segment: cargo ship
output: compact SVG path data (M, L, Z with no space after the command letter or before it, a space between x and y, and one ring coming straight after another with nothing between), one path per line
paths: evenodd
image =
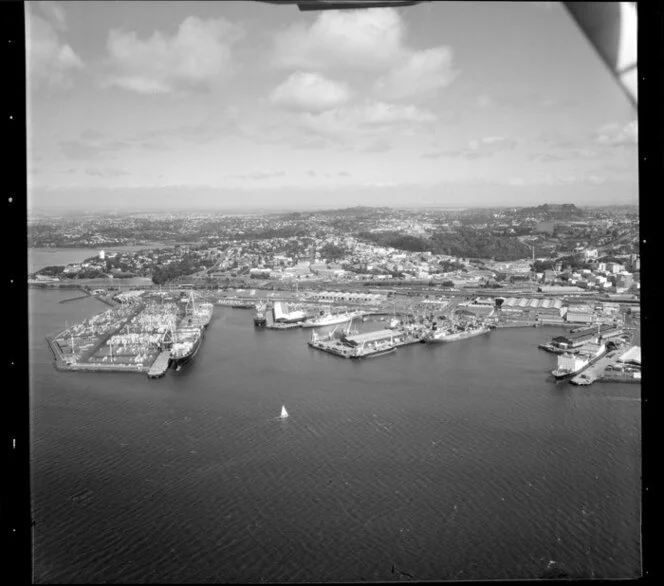
M424 336L423 341L427 343L439 343L454 342L488 333L491 329L488 325L481 323L473 323L464 325L456 324L439 328L434 324L431 330Z
M189 296L185 310L185 315L172 336L173 339L170 350L170 367L178 369L195 357L201 345L203 333L208 326L211 320L214 308L213 303L204 303L196 305L192 294Z
M359 316L356 312L350 312L335 314L329 312L318 316L309 318L301 323L301 327L306 328L322 327L326 326L339 324L348 322Z
M552 371L552 375L557 379L566 379L580 373L596 361L606 353L607 349L604 343L590 344L581 349L576 353L566 353L558 356L556 369Z
M187 363L195 357L200 347L202 339L202 330L192 328L191 330L177 331L178 341L174 342L171 347L170 362L170 366L178 370L183 365Z

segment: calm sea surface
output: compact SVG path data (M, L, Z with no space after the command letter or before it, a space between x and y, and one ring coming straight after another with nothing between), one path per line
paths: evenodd
M30 290L33 511L34 515L34 578L37 583L138 582L172 583L270 581L349 581L398 579L393 570L410 574L415 580L536 578L564 572L568 577L627 578L640 574L640 386L612 384L575 387L546 380L556 358L536 348L559 329L500 329L484 336L449 345L404 347L391 355L364 361L344 360L307 347L310 330L254 331L250 312L218 307L195 361L157 381L138 374L60 373L54 370L44 336L107 307L93 299L59 305L68 292ZM291 415L285 422L277 418L283 403Z

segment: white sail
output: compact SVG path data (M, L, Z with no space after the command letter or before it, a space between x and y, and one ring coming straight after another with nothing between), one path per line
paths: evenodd
M288 413L285 407L286 406L282 406L281 415L280 415L282 419L288 417Z

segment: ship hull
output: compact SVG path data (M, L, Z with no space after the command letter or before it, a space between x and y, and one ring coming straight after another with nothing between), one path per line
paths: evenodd
M583 371L589 365L585 365L585 366L573 372L561 372L556 370L551 373L556 380L566 380L571 378Z
M427 337L424 341L427 343L445 343L454 342L474 337L488 333L491 330L488 328L483 328L483 329L470 332L462 332L453 334L449 334L438 337Z
M183 356L175 358L176 357L172 357L169 364L171 368L178 369L182 366L190 362L195 357L199 350L202 342L202 332L193 346L191 351Z
M339 317L338 319L326 320L323 322L315 323L317 322L304 321L301 325L302 328L310 328L323 327L345 323L350 322L353 318L353 316L348 316L344 317Z

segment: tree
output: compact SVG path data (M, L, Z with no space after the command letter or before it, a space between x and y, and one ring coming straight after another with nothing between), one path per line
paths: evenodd
M64 270L66 266L53 266L49 266L42 268L35 274L39 274L49 276L55 276L61 274Z
M330 261L334 261L342 259L346 256L346 249L331 243L327 243L321 247L318 252L319 252L321 257L329 260Z

